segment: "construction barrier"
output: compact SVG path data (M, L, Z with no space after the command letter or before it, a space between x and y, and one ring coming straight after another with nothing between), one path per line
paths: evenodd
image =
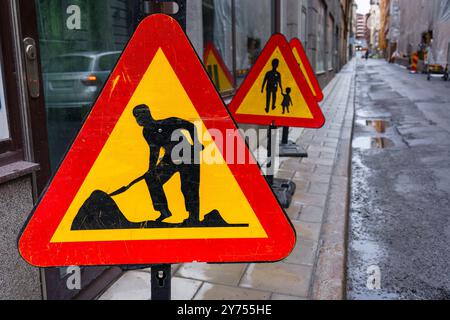
M411 60L411 65L410 67L411 73L417 73L417 67L419 60L419 56L417 52L413 54Z

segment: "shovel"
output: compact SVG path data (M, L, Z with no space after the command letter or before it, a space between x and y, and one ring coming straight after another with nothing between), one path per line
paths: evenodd
M127 191L136 184L145 179L145 175L144 175L140 177L131 182L129 185L125 186L110 194L108 195L111 197L113 197L124 193Z

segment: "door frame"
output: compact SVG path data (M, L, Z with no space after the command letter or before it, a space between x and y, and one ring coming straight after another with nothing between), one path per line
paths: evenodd
M11 108L20 111L22 139L18 140L22 143L17 147L23 156L23 160L39 164L40 170L32 175L34 204L38 201L39 195L43 192L51 177L47 124L41 63L40 62L40 49L37 16L37 0L7 0L7 10L2 10L2 19L4 14L9 15L7 22L11 37L6 44L10 49L15 68L8 81L15 78L14 88L17 98L17 108ZM70 274L62 275L61 268L50 268L40 269L43 299L94 299L113 281L122 274L121 268L93 268L81 268L82 285L85 280L88 284L80 290L72 291L67 289L66 282ZM23 42L24 38L31 38L35 40L38 63L38 80L40 84L39 96L33 99L29 94L25 64L25 50ZM17 129L13 130L15 136ZM17 127L16 123L12 124Z

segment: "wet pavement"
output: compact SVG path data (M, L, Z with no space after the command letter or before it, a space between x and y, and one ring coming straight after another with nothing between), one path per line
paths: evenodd
M351 197L349 237L347 298L352 299L450 299L450 125L450 83L435 79L429 82L423 74L412 75L404 68L378 60L363 61L359 59L357 63L356 96L356 114L353 143ZM381 287L369 289L367 283L373 267L379 268Z

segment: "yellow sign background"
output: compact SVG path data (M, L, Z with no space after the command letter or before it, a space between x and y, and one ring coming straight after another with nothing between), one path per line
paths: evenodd
M225 72L214 55L213 50L210 50L207 56L207 58L205 62L205 66L208 71L208 66L211 66L212 70L214 70L213 66L217 64L219 82L219 86L216 85L217 90L221 92L226 91L233 89L233 85L232 84L227 77ZM209 76L211 77L215 83L214 74L213 72L213 74Z
M101 152L52 238L51 242L80 242L103 241L139 240L192 239L263 238L268 237L225 161L220 164L201 164L200 205L201 218L216 208L229 224L250 224L245 228L181 228L79 231L71 231L71 225L80 208L94 190L101 190L107 193L113 192L145 173L149 166L149 148L143 136L142 127L138 126L132 112L136 105L147 104L156 120L177 117L197 124L197 129L205 134L202 141L206 148L222 156L203 123L199 115L161 49L159 49ZM114 198L124 215L132 222L140 222L158 219L159 215L153 208L146 182L140 182L125 193ZM164 222L180 223L188 217L184 204L184 199L180 189L180 178L178 173L164 187L173 216Z

